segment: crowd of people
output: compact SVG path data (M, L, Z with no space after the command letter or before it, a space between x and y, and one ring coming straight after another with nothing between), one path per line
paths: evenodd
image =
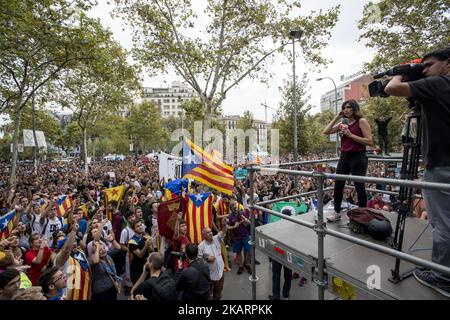
M42 162L36 171L30 163L23 163L18 166L16 183L11 187L7 187L9 165L0 163L1 173L0 208L2 216L15 209L14 228L7 237L0 242L0 299L21 299L36 297L51 299L74 299L111 300L127 296L132 299L221 299L224 283L224 273L231 270L230 265L233 261L237 266L237 273L251 272L250 264L251 254L250 237L249 180L235 180L235 188L232 196L223 195L200 184L192 183L190 189L192 193L212 191L215 199L213 226L202 231L203 241L193 245L186 233L187 228L182 212L177 217L174 239L161 239L158 233L158 206L164 200L164 179L159 179L157 160L144 161L129 158L124 161L105 161L95 162L90 165L90 175L85 177L81 163ZM277 174L256 176L254 201L262 201L317 190L316 182L312 178ZM391 210L396 198L369 193L369 207ZM125 194L121 203L111 201L105 206L103 189L125 185ZM57 199L63 195L71 195L72 207L59 217ZM384 176L384 163L374 163L369 164L368 174L375 176ZM353 188L345 188L344 200L354 204L359 204ZM318 153L299 160L315 160L335 157L330 153ZM294 200L313 207L315 194ZM268 222L263 213L255 212L256 221L259 225ZM290 168L305 170L315 170L315 163ZM331 162L323 165L326 172L335 172L335 165ZM330 189L325 195L325 202L332 200L333 194ZM334 187L334 180L325 180L325 187ZM289 157L284 157L281 162L290 162ZM229 254L225 248L233 249Z

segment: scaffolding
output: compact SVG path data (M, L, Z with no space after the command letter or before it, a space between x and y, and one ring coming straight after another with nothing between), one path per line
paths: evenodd
M250 184L250 194L254 195L254 187L255 173L266 174L276 174L280 173L289 175L311 177L316 179L317 191L301 193L296 195L254 203L254 197L250 196L250 208L273 215L279 218L312 230L317 236L317 260L304 255L301 260L303 265L307 264L312 273L312 278L318 289L318 300L324 300L324 293L329 286L325 273L334 267L327 266L324 256L324 237L328 235L411 263L415 265L450 275L450 268L394 249L328 228L324 220L324 206L323 202L324 192L334 188L324 188L325 179L341 180L354 182L371 183L411 188L438 190L450 192L450 184L412 181L408 180L392 179L325 173L319 164L313 172L306 171L283 169L283 167L327 163L337 161L337 158L330 159L296 162L290 163L248 167ZM317 193L318 202L317 219L315 223L294 218L266 208L262 206L282 201L289 200L305 196L313 193ZM252 299L256 300L256 283L258 279L255 266L255 256L257 244L263 253L269 239L260 238L257 242L254 213L251 217L251 234L252 256L251 266L252 272L250 279L252 286ZM401 162L401 159L391 158L387 159L370 157L368 161ZM378 291L378 297L382 299L393 297ZM370 191L393 194L392 192L375 189Z

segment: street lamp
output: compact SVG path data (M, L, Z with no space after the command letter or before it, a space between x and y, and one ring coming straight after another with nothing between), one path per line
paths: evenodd
M337 89L336 85L334 81L331 77L324 77L316 79L316 81L321 81L325 79L329 79L333 82L335 93L335 112L336 116L338 114L337 109L338 111L337 98ZM336 134L336 155L338 155L339 145L339 136L340 135Z
M303 32L301 31L291 31L289 35L292 39L293 51L293 86L292 91L293 89L292 95L293 95L292 99L293 103L293 114L294 146L294 150L293 155L294 157L293 162L297 161L297 151L298 147L297 134L297 115L296 94L296 85L295 64L295 39L300 39Z

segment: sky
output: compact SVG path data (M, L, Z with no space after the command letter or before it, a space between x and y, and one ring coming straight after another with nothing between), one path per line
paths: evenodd
M328 9L338 4L341 5L339 20L332 31L332 36L327 47L323 51L324 57L333 59L333 62L320 70L311 71L307 69L299 47L296 48L297 55L296 62L296 74L300 75L308 71L308 76L311 98L309 102L313 107L311 114L320 112L320 99L321 95L334 88L332 82L326 79L320 82L314 80L320 77L332 77L339 87L341 75L348 76L362 70L364 63L370 61L374 54L363 42L358 42L360 31L357 27L357 21L362 18L364 5L370 1L366 0L302 0L302 9L300 14L307 15L311 10ZM279 55L272 65L266 65L267 70L276 74L269 82L268 85L248 79L243 80L240 85L230 90L222 106L225 115L242 115L245 110L251 111L256 119L265 120L265 109L262 104L266 104L271 108L267 109L267 120L271 121L282 98L279 88L288 77L292 75L292 66L285 57ZM89 16L99 18L104 26L111 29L116 40L129 51L132 47L131 31L122 25L122 21L112 19L109 13L113 7L107 4L107 0L98 0L99 4L89 12ZM170 82L183 79L172 73L150 78L143 73L143 87L166 87ZM192 2L197 3L202 0L196 0Z

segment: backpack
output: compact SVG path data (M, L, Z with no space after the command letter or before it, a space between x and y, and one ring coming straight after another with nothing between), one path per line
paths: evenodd
M374 219L382 221L389 221L379 210L370 208L362 208L358 207L350 210L346 213L349 218L348 226L351 231L358 234L363 234L367 233L367 225Z
M169 275L167 272L162 272L158 278L151 278L148 280L152 287L152 299L157 301L172 300L176 300L176 285L174 280Z

